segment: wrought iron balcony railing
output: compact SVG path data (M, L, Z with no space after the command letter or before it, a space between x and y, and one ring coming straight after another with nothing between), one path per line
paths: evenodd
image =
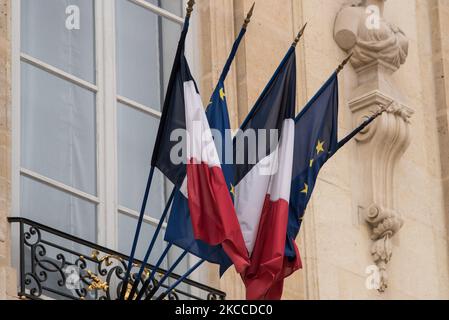
M68 234L24 218L9 218L9 223L18 224L19 229L20 273L20 284L18 296L35 300L45 299L67 300L114 300L119 296L127 266L128 257L122 254ZM225 300L225 293L200 283L187 279L166 298L173 300ZM157 285L157 281L165 274L165 270L157 269L157 276L148 288L146 294L150 292ZM175 282L181 276L171 273L169 283L161 285L161 292L169 287L170 281ZM137 280L142 284L154 268L152 265L147 265L142 279ZM133 268L138 269L141 265L141 261L135 260ZM132 282L127 287L131 288Z

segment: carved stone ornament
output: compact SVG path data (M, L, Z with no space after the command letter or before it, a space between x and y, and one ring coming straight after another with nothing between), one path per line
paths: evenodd
M403 227L403 220L395 205L394 183L395 169L410 143L410 119L414 111L402 102L403 98L395 86L391 76L406 61L408 50L408 41L404 33L398 28L387 22L382 16L384 8L384 0L353 1L353 2L343 7L336 19L334 34L336 41L343 50L354 53L351 63L357 74L358 85L351 95L349 106L353 114L354 125L360 123L365 117L378 110L381 106L388 107L386 112L357 136L357 156L359 185L356 196L361 215L370 227L372 244L371 253L373 260L378 267L380 276L378 290L383 293L388 286L387 266L393 254L392 238ZM378 11L378 28L371 29L368 19L372 19L370 13ZM371 6L377 6L376 10Z
M355 70L375 62L382 62L391 66L395 71L399 69L401 65L405 63L408 53L408 40L403 32L400 28L385 20L382 15L384 8L384 0L362 0L358 1L352 1L352 4L343 8L338 15L335 27L335 40L343 50L354 52L351 62Z

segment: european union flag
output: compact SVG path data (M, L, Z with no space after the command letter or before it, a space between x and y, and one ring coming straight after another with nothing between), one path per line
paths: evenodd
M337 72L335 72L304 108L295 120L295 141L293 171L289 207L289 214L285 255L290 260L296 259L296 247L295 240L299 232L305 210L310 199L315 186L316 180L320 170L327 161L338 149L337 124L338 126L338 81Z

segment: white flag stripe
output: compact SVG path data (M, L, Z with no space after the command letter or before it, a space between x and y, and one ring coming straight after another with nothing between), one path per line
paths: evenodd
M184 83L185 114L186 116L187 142L187 160L193 160L195 164L205 163L210 167L221 167L219 158L210 128L200 96L196 90L195 84L192 80Z
M273 177L270 182L269 194L272 201L277 201L282 198L288 202L290 198L290 193L292 177L294 146L295 124L294 119L288 119L284 121L278 154L279 156L279 162L278 172Z
M247 249L251 255L254 248L264 203L267 195L270 195L270 200L274 202L282 199L288 202L290 197L290 188L293 162L294 140L294 128L295 124L293 119L287 119L284 121L280 141L278 147L268 156L255 165L235 188L235 206Z
M184 92L185 108L187 137L187 161L193 160L195 164L207 163L209 167L221 167L219 158L208 122L200 96L197 92L194 81L189 81L184 83ZM187 184L187 176L184 180L180 190L183 195L188 199Z
M247 249L250 254L251 255L255 242L261 214L264 202L266 197L271 176L269 175L262 175L261 173L265 168L264 163L272 162L275 152L265 158L256 165L252 169L241 181L235 188L235 197L234 201L237 214Z

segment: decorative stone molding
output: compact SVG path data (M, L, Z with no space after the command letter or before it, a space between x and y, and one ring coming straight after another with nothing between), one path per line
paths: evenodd
M369 113L375 111L381 106L390 105L385 113L372 125L366 128L356 139L358 143L357 152L360 171L359 175L361 186L358 197L362 216L371 228L371 239L374 243L371 249L371 253L374 261L379 268L380 276L379 291L384 292L388 285L387 265L392 255L392 246L391 239L401 228L403 224L401 216L395 209L394 181L395 169L400 159L410 143L409 124L413 111L409 108L396 102L391 98L382 94L377 90L350 102L350 107L356 119L361 119Z
M338 14L335 25L335 40L342 49L353 52L352 64L355 69L361 68L374 62L383 62L390 66L394 71L398 70L401 65L405 63L408 53L408 40L401 29L385 20L382 16L384 8L384 0L362 0L358 1L353 1L350 6L345 6Z
M371 253L373 260L379 268L380 275L378 290L383 293L388 286L387 266L393 254L392 237L403 227L403 220L395 206L394 177L397 165L410 143L409 123L414 111L402 102L403 98L395 87L391 76L406 61L408 50L408 40L400 29L385 21L382 16L384 8L384 0L355 1L341 10L336 18L334 34L336 42L343 50L354 53L351 62L357 74L357 88L352 92L349 107L354 116L354 126L371 113L376 111L382 106L388 106L386 112L357 136L358 175L360 188L356 191L358 200L359 212L370 228L372 244ZM376 5L379 13L379 29L369 29L366 22L370 13L366 10L372 5Z

